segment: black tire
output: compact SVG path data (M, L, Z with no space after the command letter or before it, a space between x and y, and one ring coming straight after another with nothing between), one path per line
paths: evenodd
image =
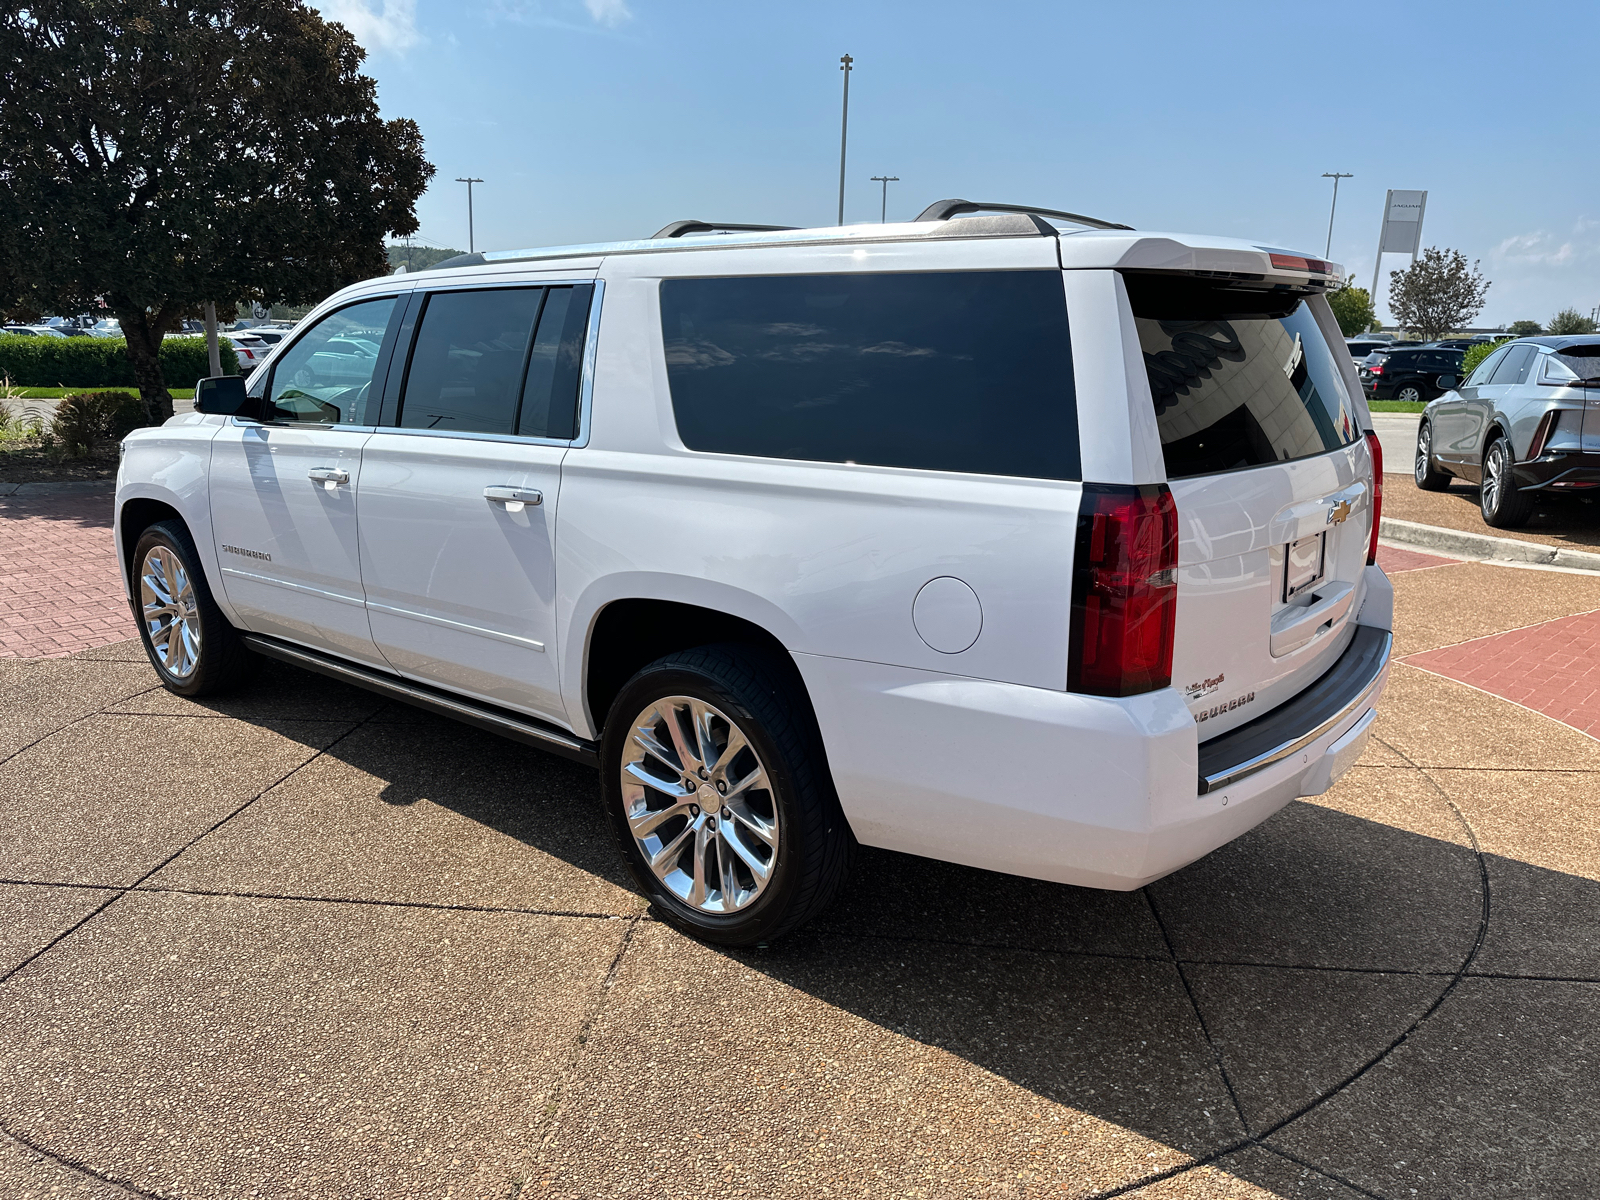
M619 843L638 884L662 919L696 939L729 946L766 944L821 913L834 899L849 874L857 846L838 803L811 708L792 667L760 648L735 645L709 645L667 655L639 671L622 687L607 717L601 747L602 796ZM743 734L750 747L708 772L697 768L710 754L683 759L661 713L692 711L665 703L675 698L696 701L720 712L707 721L713 749L725 758L731 727ZM705 788L753 777L758 766L771 786L745 791L742 817ZM631 806L635 819L678 811L644 835L675 887L656 874L628 819ZM634 734L648 714L660 718L654 729L673 744L655 742L667 755L648 754ZM729 846L730 840L768 858L761 882ZM776 845L771 847L751 833L752 823L770 820L776 831ZM662 791L639 783L641 767L660 780ZM717 870L720 901L712 899L708 866ZM744 906L728 911L711 910L729 896ZM699 878L706 879L702 903L690 903ZM719 864L726 861L735 874L722 878ZM625 752L632 772L624 785ZM721 807L715 815L708 810L712 799Z
M1425 420L1419 424L1418 440L1414 460L1414 481L1419 489L1436 492L1447 490L1451 486L1452 475L1438 469L1432 454L1432 438L1431 423Z
M252 676L257 662L216 604L200 564L191 535L181 521L171 520L151 525L138 537L131 560L133 611L147 655L166 689L182 696L195 697L227 691L242 685ZM147 572L159 583L166 581L160 570L166 555L176 559L188 584L190 601L179 606L187 614L191 641L185 643L177 620L146 619L144 609Z
M1407 403L1424 403L1427 398L1420 384L1409 383L1398 386L1395 390L1394 400Z
M1495 528L1518 528L1525 524L1534 507L1534 499L1531 494L1518 490L1513 473L1514 457L1507 439L1502 436L1492 439L1485 453L1484 474L1480 492L1480 506L1485 523Z

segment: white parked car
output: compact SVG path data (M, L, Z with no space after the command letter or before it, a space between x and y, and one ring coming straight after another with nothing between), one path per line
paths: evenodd
M598 766L603 799L639 883L664 917L698 936L734 945L769 940L817 913L844 883L857 842L1027 876L1110 889L1137 889L1240 835L1298 796L1320 794L1361 754L1388 671L1393 591L1374 561L1382 469L1362 394L1325 295L1336 266L1238 240L1146 233L1058 213L943 202L912 223L734 234L687 222L641 242L479 255L350 287L325 302L248 379L202 380L195 412L128 436L119 476L116 539L150 659L169 690L191 696L241 684L258 654L302 665Z

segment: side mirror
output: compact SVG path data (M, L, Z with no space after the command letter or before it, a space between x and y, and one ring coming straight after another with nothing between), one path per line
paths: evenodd
M1436 380L1436 384L1439 388L1447 390L1453 389L1458 386L1458 377L1455 375L1439 375Z
M202 413L217 415L240 415L247 403L246 384L243 376L206 377L197 381L194 394L195 410Z
M215 415L236 416L254 420L262 420L262 400L248 396L245 376L206 377L197 381L194 398L196 412Z

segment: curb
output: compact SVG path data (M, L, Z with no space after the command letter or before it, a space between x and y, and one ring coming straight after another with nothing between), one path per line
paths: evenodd
M1464 557L1526 563L1600 572L1600 553L1574 550L1525 541L1439 527L1385 517L1380 519L1380 537L1406 545Z
M82 481L15 483L0 481L0 497L23 497L62 493L114 493L116 486L115 480L88 480Z

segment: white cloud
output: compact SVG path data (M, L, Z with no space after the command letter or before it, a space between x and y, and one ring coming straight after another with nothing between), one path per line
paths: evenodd
M615 27L631 19L633 14L625 0L584 0L585 7L593 20L608 27Z
M322 0L320 11L326 19L342 23L362 46L370 51L401 54L413 47L421 40L415 24L416 0Z
M575 32L595 32L594 26L615 29L633 19L634 14L626 0L582 0L590 22L580 22L573 11L577 6L570 0L493 0L488 11L489 20L503 20L526 25L562 29ZM563 13L573 13L573 18L564 17Z

